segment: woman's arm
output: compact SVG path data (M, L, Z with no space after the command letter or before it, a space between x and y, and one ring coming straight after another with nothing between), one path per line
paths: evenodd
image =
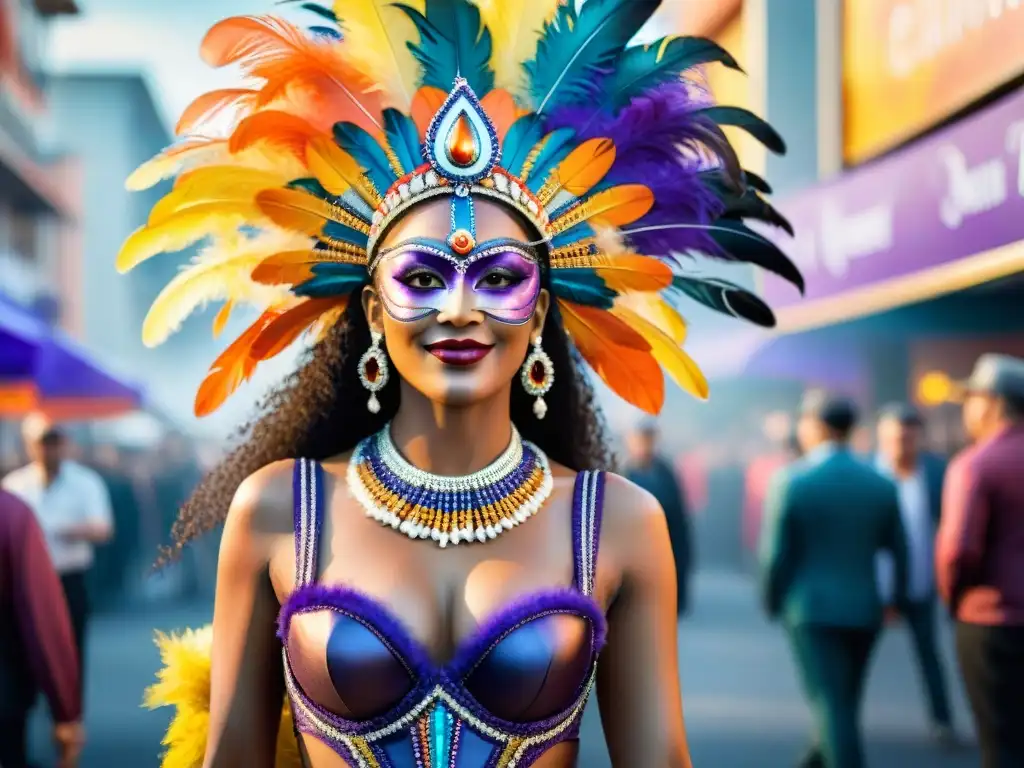
M602 555L606 564L622 573L618 591L609 611L609 636L599 664L598 693L601 715L612 763L615 768L691 768L682 710L678 666L675 568L664 513L651 495L618 476L608 476L602 542L608 542Z
M279 605L268 574L273 542L291 529L290 515L281 515L283 500L287 511L290 496L282 497L282 477L291 471L274 464L246 479L237 491L224 528L219 558L214 616L209 733L204 768L272 768L284 697L283 673L280 644L275 634ZM290 484L285 476L284 485L290 495Z

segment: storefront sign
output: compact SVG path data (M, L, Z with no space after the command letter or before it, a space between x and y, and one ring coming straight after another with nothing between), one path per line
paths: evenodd
M996 87L1024 73L1024 0L858 0L844 3L844 75L845 121L844 156L853 165L888 149L934 125Z
M778 207L794 224L796 239L781 236L776 240L801 268L807 283L806 301L832 297L844 292L912 274L1024 239L1024 89L983 111L895 155L779 202ZM764 296L777 307L796 304L801 298L788 284L769 275L764 279Z

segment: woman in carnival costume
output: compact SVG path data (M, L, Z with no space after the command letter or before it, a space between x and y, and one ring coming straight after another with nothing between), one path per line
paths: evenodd
M119 269L208 238L209 246L158 298L142 330L147 344L160 344L198 304L222 299L216 333L237 304L257 304L264 312L214 363L196 398L198 415L215 410L259 365L305 335L312 341L301 368L268 398L232 453L203 481L175 529L178 545L225 521L212 628L160 640L166 665L147 703L178 707L166 741L168 768L290 765L412 768L575 766L581 713L595 686L613 765L633 768L689 766L676 659L675 579L665 520L651 496L605 469L612 463L584 363L624 400L653 415L663 406L665 374L694 396L707 397L707 381L681 347L687 328L677 308L686 298L765 326L774 322L770 308L739 286L700 275L700 257L754 263L801 285L800 275L784 255L743 220L789 226L762 198L765 182L742 170L720 126L739 125L779 152L782 141L766 124L741 109L713 106L694 68L714 63L738 69L732 57L710 41L681 37L628 46L659 4L656 0L589 0L579 7L550 0L338 0L333 10L306 2L317 23L308 31L273 16L230 18L212 27L201 53L211 66L239 65L251 84L202 95L177 125L181 140L138 170L128 185L138 189L175 175L177 182L119 254Z

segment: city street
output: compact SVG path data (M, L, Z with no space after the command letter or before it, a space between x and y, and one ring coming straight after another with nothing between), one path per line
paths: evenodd
M752 582L740 576L708 573L699 579L693 616L684 623L681 634L682 672L687 727L695 765L699 768L787 768L793 765L805 745L809 718L798 693L788 652L778 629L765 623L757 611ZM150 638L154 627L167 630L202 623L208 612L201 608L179 608L158 613L142 611L97 619L91 639L88 675L88 745L81 768L108 768L112 765L152 768L159 766L160 739L168 715L139 708L142 690L152 679L158 658ZM931 748L926 739L926 725L915 671L909 659L909 641L899 629L889 632L876 655L864 713L871 768L968 768L978 763L972 749L948 756ZM596 707L592 707L586 722L580 768L607 768L608 761L601 739ZM958 725L965 732L969 721L959 686L955 687ZM45 748L46 728L42 718L37 724L36 741Z

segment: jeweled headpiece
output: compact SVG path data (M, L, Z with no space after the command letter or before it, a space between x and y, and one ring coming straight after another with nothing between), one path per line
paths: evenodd
M252 83L203 95L188 107L175 129L181 139L130 176L128 188L141 189L176 175L175 185L121 249L116 265L123 272L158 253L209 240L208 248L157 298L142 329L145 344L159 345L197 306L214 299L226 302L213 327L217 333L237 303L255 304L265 311L214 363L196 398L197 415L215 410L257 367L308 331L319 335L340 319L352 295L369 281L383 236L397 219L423 200L445 195L452 200L451 250L465 255L473 249L473 199L491 199L519 213L536 231L565 329L584 359L617 394L650 414L661 410L665 372L698 398L707 396L706 379L682 348L686 327L677 307L683 297L766 327L775 323L770 307L741 286L697 273L693 256L757 264L803 288L799 271L772 242L746 225L752 219L789 230L789 224L760 196L770 191L764 181L743 169L720 126L741 127L776 152L785 151L781 137L747 110L713 105L700 77L700 66L717 63L738 70L731 56L710 40L669 36L648 45L628 45L659 5L658 0L587 0L577 9L577 2L491 0L337 0L332 8L302 3L326 22L306 30L276 17L234 17L216 24L203 40L202 57L214 67L239 64Z

